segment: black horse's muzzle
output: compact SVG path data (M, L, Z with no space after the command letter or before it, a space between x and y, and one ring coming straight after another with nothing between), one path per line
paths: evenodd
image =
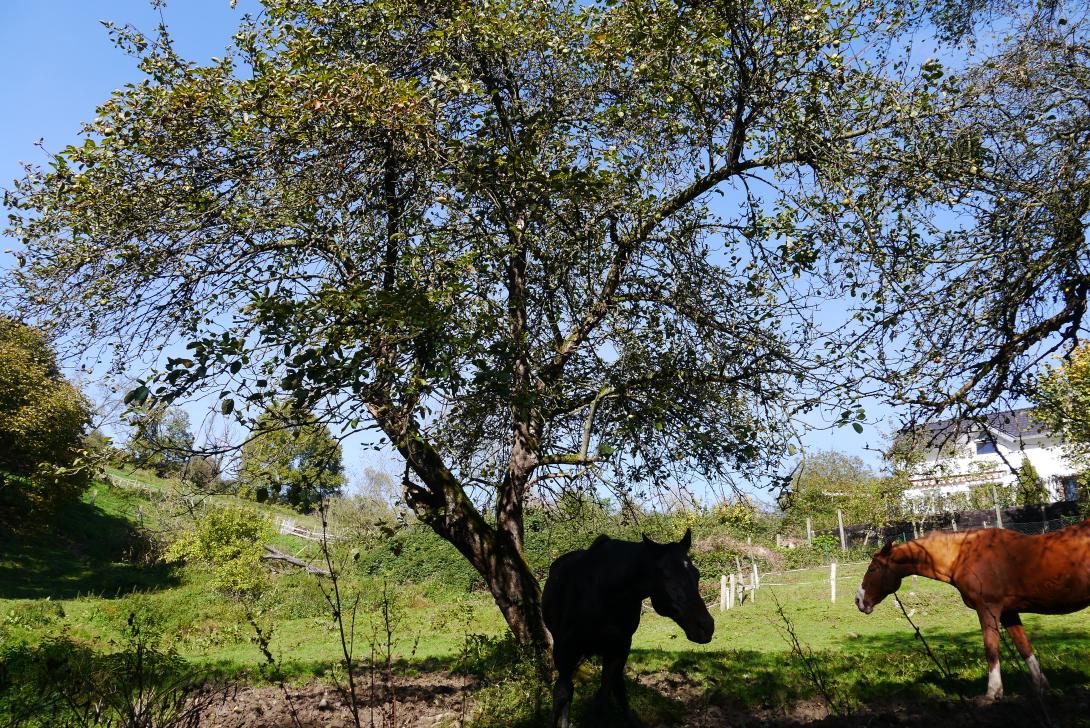
M696 624L692 625L686 625L684 629L686 636L690 641L701 644L707 644L711 642L714 632L715 624L713 618L708 614L697 620Z

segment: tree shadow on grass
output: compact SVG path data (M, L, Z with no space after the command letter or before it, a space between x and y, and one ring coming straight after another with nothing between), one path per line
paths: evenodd
M906 632L846 639L838 649L815 651L806 662L786 648L781 652L724 650L715 652L634 650L627 673L634 706L648 722L675 725L856 725L862 720L872 725L1047 725L1024 664L1011 645L1004 645L1002 661L1006 698L998 703L984 703L978 698L987 685L982 644L978 635L937 633L926 637L943 666L935 665L910 630ZM1036 628L1032 633L1040 660L1054 690L1043 703L1053 726L1090 725L1090 713L1086 709L1090 679L1090 634L1076 630ZM587 716L579 725L613 725ZM590 681L582 688L589 698L595 688ZM822 689L814 678L815 672L826 687Z
M62 508L46 527L21 533L0 530L0 599L66 599L88 594L110 598L133 592L169 588L179 583L171 567L161 563L145 563L149 542L131 522L119 516L111 515L88 503L78 502Z

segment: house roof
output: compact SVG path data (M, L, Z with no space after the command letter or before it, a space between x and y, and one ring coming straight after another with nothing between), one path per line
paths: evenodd
M1043 423L1032 416L1032 408L1027 407L1001 412L996 412L969 419L954 418L906 427L898 434L898 438L914 436L929 446L939 446L959 435L978 431L982 420L995 436L1015 441L1047 436L1050 432Z

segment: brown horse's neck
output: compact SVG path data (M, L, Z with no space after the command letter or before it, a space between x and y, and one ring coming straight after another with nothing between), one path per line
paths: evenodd
M918 539L894 546L890 556L890 561L901 576L918 575L948 583L951 581L953 567L966 534L937 532L932 532Z

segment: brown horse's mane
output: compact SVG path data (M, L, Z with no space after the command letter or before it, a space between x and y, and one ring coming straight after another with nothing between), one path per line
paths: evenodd
M950 532L933 530L916 539L898 544L893 544L888 556L890 562L906 570L905 574L917 574L949 582L951 572L963 545L968 540L975 539L981 531Z

